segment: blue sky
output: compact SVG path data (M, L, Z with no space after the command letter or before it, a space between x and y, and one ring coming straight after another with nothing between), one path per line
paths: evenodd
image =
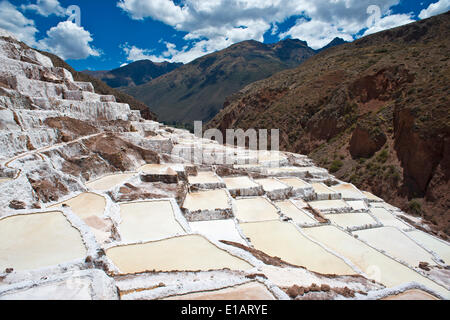
M234 43L251 39L271 43L286 38L296 38L307 41L314 49L322 47L337 36L349 41L365 35L448 11L450 7L450 0L272 0L97 0L28 0L24 1L0 0L0 28L6 29L28 44L40 49L50 51L64 58L77 70L109 70L130 62L145 59L156 61L188 62L205 54L223 49ZM67 7L77 5L81 11L80 26L75 19L68 21Z

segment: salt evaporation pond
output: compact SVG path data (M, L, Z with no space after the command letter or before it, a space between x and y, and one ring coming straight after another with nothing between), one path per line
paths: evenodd
M447 298L450 298L450 292L446 289L429 279L422 276L418 273L376 250L359 240L333 226L323 226L304 229L304 232L309 236L325 245L332 250L345 257L367 274L368 277L377 281L388 287L393 287L412 282L416 282L422 284Z
M446 265L450 265L450 247L447 243L428 234L418 230L416 230L405 233L415 241L420 244L427 249L434 252L444 261Z
M79 231L73 227L61 212L49 212L41 213L12 216L0 219L0 270L4 270L8 268L12 268L17 271L37 269L85 258L87 252Z
M189 184L193 185L194 184L217 184L221 183L221 182L217 176L211 171L205 171L203 172L198 172L197 176L189 176L188 178Z
M135 175L135 173L122 173L118 174L114 174L103 177L86 183L86 187L93 190L101 192L103 191L107 191L113 188L122 184L129 179Z
M226 185L227 189L232 190L245 189L256 188L260 186L254 182L249 178L246 176L241 176L243 177L239 177L223 178L223 179Z
M248 237L255 248L273 257L278 257L291 264L304 267L311 271L327 274L349 275L357 273L341 259L334 255L328 252L319 245L310 240L300 233L292 224L278 221L267 221L269 222L245 223L240 225L245 235Z
M54 209L61 207L63 205L70 207L71 211L81 218L92 230L96 238L100 242L105 242L110 236L109 232L112 226L112 221L103 219L106 205L106 201L104 197L94 193L83 193L75 197L66 201L48 207Z
M248 245L241 236L238 231L235 224L234 220L230 219L226 220L214 220L210 221L190 222L189 224L193 232L199 233L205 236L209 239L216 241L224 240L239 243L244 245Z
M265 300L275 300L275 298L271 292L266 288L266 286L258 282L251 282L248 283L229 288L218 290L205 292L201 292L182 295L171 297L163 300L230 300L248 300L252 301Z
M384 251L391 256L407 263L413 267L418 267L421 262L426 262L432 265L436 264L432 259L432 255L421 247L398 229L393 227L384 227L380 228L370 229L353 232L355 234L370 245L380 250Z
M136 273L154 270L162 272L179 271L197 271L220 270L226 268L233 270L248 270L254 268L249 263L217 247L203 237L198 235L188 235L169 239L139 244L113 247L106 250L107 255L119 269L123 273L127 274L132 273Z
M287 200L285 201L277 202L275 203L280 209L283 214L288 217L292 219L294 223L299 224L312 224L317 223L317 221L311 217L304 211L298 208L291 201Z
M371 208L370 211L384 226L387 226L396 227L403 230L408 229L412 228L411 227L404 223L387 210L383 208Z
M218 190L205 191L188 193L185 199L183 207L192 212L203 210L227 209L231 207L230 206L227 194L225 190L220 189Z
M236 200L236 206L235 215L238 220L242 222L255 222L260 221L275 220L279 219L279 215L277 210L266 198L260 197L253 198L243 199Z
M119 226L122 241L128 243L135 242L156 240L170 237L178 234L184 234L185 232L179 223L175 220L174 210L170 201L147 201L145 202L138 202L124 203L120 204L120 213L122 220Z
M367 225L372 226L376 225L377 223L369 214L365 213L343 213L341 214L327 214L326 217L328 219L334 224L340 227L345 229L349 228L362 227Z
M380 300L439 300L439 299L432 295L422 290L416 289L411 289L413 290L408 290L404 292L400 293L396 295L386 297Z

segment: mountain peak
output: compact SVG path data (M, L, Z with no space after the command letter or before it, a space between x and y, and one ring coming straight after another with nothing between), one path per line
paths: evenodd
M339 37L335 37L331 42L322 48L317 50L319 52L333 47L347 43L349 43L349 42L344 40L344 39Z

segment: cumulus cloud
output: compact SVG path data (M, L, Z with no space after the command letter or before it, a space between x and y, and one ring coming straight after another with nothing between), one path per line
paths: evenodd
M90 56L100 56L101 53L90 45L93 39L89 31L86 30L69 21L59 22L57 26L51 28L47 33L47 37L39 41L38 45L41 49L49 51L59 56L64 59L72 59L76 60L80 59L84 59Z
M450 9L450 0L440 0L440 1L430 4L430 6L426 9L422 10L419 15L419 19L424 19L432 16L446 12Z
M38 41L36 39L36 35L38 31L33 20L26 18L23 13L19 11L17 7L12 4L7 0L0 1L0 28L4 29L15 35L15 37L31 46L54 53L64 59L84 59L90 56L100 56L101 52L90 44L93 40L90 32L72 22L68 21L61 22L56 26L47 31L45 38ZM53 14L60 16L66 16L66 9L62 8L57 0L38 0L36 4L22 6L22 10L33 10L46 17Z
M34 45L36 43L35 39L35 35L38 31L35 26L34 21L26 18L17 8L8 1L5 0L0 2L0 28L4 29L10 32L16 36L20 40L30 45Z
M383 17L375 22L375 24L371 26L368 30L365 31L364 36L371 34L388 29L414 22L415 20L412 19L412 14L394 14L396 15L391 15Z
M39 14L43 16L47 17L51 15L64 16L66 15L66 11L60 4L58 0L37 0L36 4L33 4L23 5L20 7L24 10L29 10L34 11Z
M126 44L122 46L122 48L127 57L126 56L127 61L132 62L143 60L150 60L154 62L163 62L164 60L165 59L153 55L151 50L143 49L139 48L135 46L130 46L127 42Z
M294 14L299 14L302 10L297 1L287 0L213 0L209 1L199 0L184 0L182 6L175 5L172 0L121 0L117 5L128 13L131 18L139 20L149 17L171 26L177 30L188 32L184 39L190 43L189 48L167 48L174 55L168 60L180 62L188 62L200 56L226 47L234 43L250 39L262 41L265 33L273 27L273 23L283 21L288 17Z
M272 0L184 0L178 5L171 0L119 0L118 6L136 20L151 18L171 26L176 30L188 32L184 39L190 43L189 48L172 49L170 60L186 62L200 56L226 47L237 42L251 39L260 41L264 41L264 33L269 32L282 38L291 37L307 41L309 45L316 49L324 46L338 36L348 41L354 40L356 34L368 29L372 32L411 22L411 17L407 15L391 15L390 8L398 4L400 0ZM380 7L380 16L376 23L369 26L367 9L371 4ZM291 16L302 16L295 25L283 32L279 32L279 25ZM164 58L163 55L156 58Z
M339 30L337 26L323 21L316 20L312 20L308 21L305 19L300 19L296 21L296 25L286 32L281 34L279 38L284 38L289 36L293 38L297 38L306 41L310 47L317 49L322 48L331 42L334 38L339 37L347 41L352 41L353 37L349 34L345 32Z

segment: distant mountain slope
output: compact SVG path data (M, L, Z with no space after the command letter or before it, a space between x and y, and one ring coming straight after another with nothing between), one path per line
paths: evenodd
M122 67L109 71L92 71L86 70L82 72L92 76L101 80L109 86L113 88L124 87L132 87L146 83L160 76L170 72L184 64L180 63L171 63L167 62L159 63L155 63L149 60L143 60L134 62Z
M223 130L230 128L279 128L281 132L281 147L286 150L310 155L321 166L327 167L341 179L354 183L361 189L367 189L405 210L424 217L433 229L442 231L440 236L450 235L450 222L448 214L450 206L450 66L450 12L442 15L362 38L354 42L321 52L297 68L279 73L270 78L249 85L227 100L227 106L208 125Z
M62 67L70 71L73 75L75 81L91 82L94 87L95 91L100 94L107 95L114 95L117 102L129 104L131 109L140 111L143 118L150 120L156 120L157 116L149 110L148 106L129 95L125 93L110 87L106 84L100 80L94 77L89 75L75 70L68 64L63 60L55 55L44 51L38 51L50 58L56 67Z
M336 38L332 40L329 44L322 48L318 50L316 51L319 52L320 52L333 47L344 44L348 43L348 42L341 38L337 37Z
M222 107L227 96L238 91L245 86L255 81L266 78L277 72L297 66L304 61L315 54L315 51L307 46L306 42L288 39L275 44L265 44L255 41L245 41L234 45L226 49L202 57L146 84L131 88L124 88L125 92L146 103L152 111L156 113L161 121L172 122L191 122L195 120L202 120L207 121L213 118Z

